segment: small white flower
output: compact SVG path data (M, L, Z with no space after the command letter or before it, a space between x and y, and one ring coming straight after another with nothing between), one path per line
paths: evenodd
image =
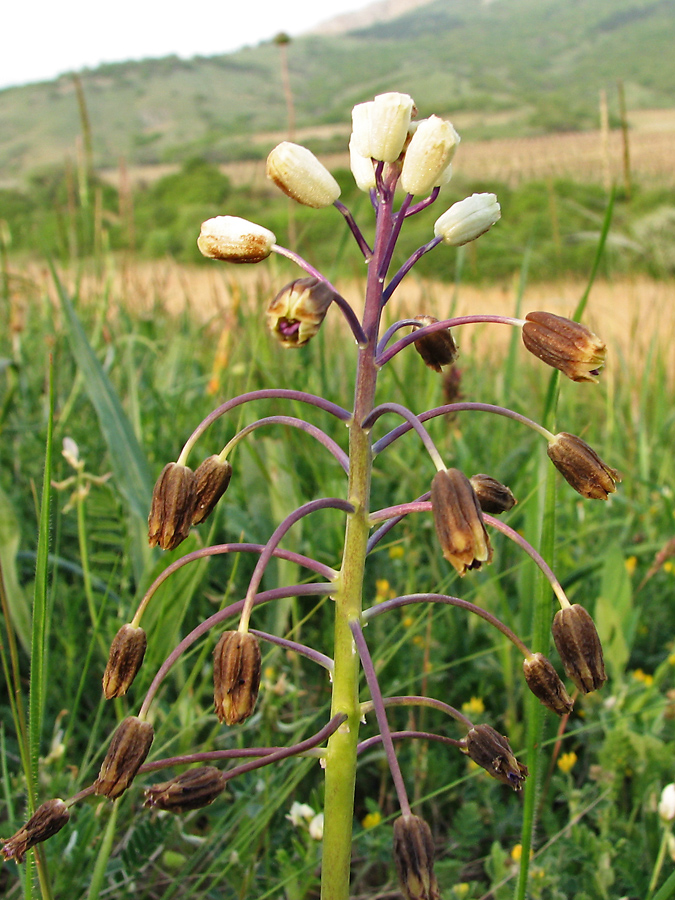
M315 816L315 812L312 807L307 804L302 804L297 802L293 802L290 813L285 816L292 823L294 827L306 826Z
M362 191L368 192L375 187L376 182L375 175L375 170L372 158L364 156L356 152L354 137L353 135L349 142L350 164L351 170L358 188Z
M671 783L664 787L658 806L658 811L661 819L667 822L675 820L675 784Z
M447 170L460 140L459 136L450 122L436 116L432 116L418 123L405 153L401 175L400 184L407 193L416 194L427 194L435 187L449 180Z
M370 150L371 145L370 138L370 130L371 114L374 104L373 100L355 105L352 110L352 136L349 145L353 144L354 152L366 158L372 158Z
M80 459L79 454L79 448L76 442L71 437L64 437L62 445L62 455L73 468L77 470L81 470L84 464Z
M236 263L258 263L270 255L272 247L276 242L276 236L266 228L239 217L229 216L218 216L203 222L197 243L202 254L208 257Z
M459 246L474 240L487 231L501 216L501 210L495 194L489 193L474 194L454 204L435 222L434 233L437 237L442 237L444 242L453 246Z
M364 157L386 162L393 162L399 157L407 139L409 126L414 109L414 102L409 95L396 92L389 92L376 96L373 101L355 106L352 112L354 152Z
M314 208L323 208L331 205L337 200L341 192L339 185L332 175L310 150L300 145L285 141L274 148L268 156L266 169L268 177L287 195L301 204Z
M321 841L323 837L324 821L324 813L319 813L313 817L309 824L309 834L312 839L317 841Z

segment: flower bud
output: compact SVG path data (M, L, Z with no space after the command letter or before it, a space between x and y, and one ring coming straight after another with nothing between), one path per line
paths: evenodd
M192 525L198 525L207 519L226 490L230 482L232 471L232 465L226 460L222 460L216 455L212 455L204 460L195 471L196 493L196 503L192 518Z
M585 498L606 500L609 494L616 491L616 483L622 481L619 472L604 463L590 446L577 436L564 432L556 435L548 446L548 456L569 484Z
M218 216L203 222L197 243L202 254L207 257L235 263L257 263L267 258L276 242L276 236L266 228L238 217L230 216Z
M95 794L105 796L112 800L120 796L132 781L148 754L154 738L154 732L151 724L131 715L122 721L115 732L94 786Z
M494 515L510 510L517 502L511 490L505 485L493 478L485 474L472 475L469 480L476 494L482 512Z
M578 604L557 611L552 626L553 637L567 675L581 692L588 693L601 688L607 678L605 670L602 647L593 619L585 609Z
M367 192L376 187L375 169L372 158L360 155L355 149L353 135L349 143L350 165L351 170L358 188L362 191Z
M528 686L532 692L546 707L560 716L568 714L573 710L573 703L553 666L547 658L540 653L536 653L523 661L523 669Z
M475 193L468 197L454 204L436 221L434 228L435 237L441 237L444 242L452 246L460 246L474 240L487 231L501 218L501 210L495 194L489 193Z
M444 365L450 365L454 363L460 353L449 328L434 332L421 338L414 342L414 346L426 365L437 372L441 372ZM423 326L430 325L439 320L432 316L421 315L414 318Z
M658 813L663 822L670 822L675 820L675 784L671 783L663 788L658 806Z
M13 859L18 863L23 862L26 853L29 849L51 837L63 828L70 818L70 813L64 802L57 798L48 801L41 805L27 822L11 837L5 840L1 839L2 847L0 851L5 861Z
M165 466L156 483L153 493L151 507L148 520L148 539L151 547L158 545L165 550L173 550L188 536L197 499L195 474L189 467L170 462Z
M228 780L220 770L212 766L203 766L191 769L166 782L153 785L145 790L145 807L153 807L170 812L179 813L208 806L224 791Z
M355 152L364 157L386 162L393 162L397 160L408 137L408 130L414 110L414 102L409 95L396 92L389 92L375 97L374 101L354 107L352 114L354 146Z
M271 151L267 159L266 172L268 177L288 196L299 203L314 208L323 208L331 205L339 198L341 190L334 177L308 148L286 141L281 143Z
M255 636L247 632L227 631L220 638L214 652L214 693L215 711L220 723L224 721L230 726L243 722L253 713L258 694L261 672L261 655L259 645Z
M517 791L521 790L523 782L528 774L528 769L516 759L505 736L501 736L495 729L488 725L482 724L473 727L468 733L465 742L465 751L473 761L482 767L493 777Z
M147 645L147 639L145 631L140 627L135 627L129 624L125 624L120 629L113 640L110 648L109 657L103 678L103 691L107 700L125 695L133 682L142 664Z
M434 859L434 843L429 825L420 817L410 814L401 816L394 821L393 829L394 835L394 859L402 893L409 900L439 900L440 893L433 867Z
M418 123L406 150L399 183L408 194L427 194L436 186L447 182L451 173L448 169L460 140L459 136L450 122L434 115Z
M334 291L323 281L314 277L306 277L294 281L284 287L270 302L267 309L267 326L284 348L291 348L303 346L318 332L328 309L335 296Z
M436 531L445 557L462 576L467 570L480 568L483 562L489 563L492 558L492 549L475 492L467 478L458 469L450 469L436 472L431 487L431 500Z
M601 339L584 326L569 319L545 312L533 312L526 315L526 322L522 330L522 336L525 347L534 355L551 367L558 369L575 382L597 382L598 370L605 364L606 346Z

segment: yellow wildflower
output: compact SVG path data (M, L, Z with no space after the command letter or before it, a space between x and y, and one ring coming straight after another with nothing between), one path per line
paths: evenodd
M470 884L466 882L455 884L452 890L452 895L460 900L464 900L468 896L470 889Z
M571 752L563 753L558 760L557 763L558 768L565 774L569 773L576 763L578 758L576 752L572 751Z
M653 684L654 680L653 674L645 673L640 667L632 672L632 676L635 680L643 683L645 687L649 687Z
M412 640L415 645L421 647L425 646L425 638L421 635L415 635Z
M470 718L476 717L485 712L485 706L483 700L479 697L472 696L470 700L463 703L461 708L463 713Z
M389 558L393 560L397 559L401 559L404 557L405 553L404 547L399 544L391 547L388 552Z
M663 563L663 570L671 574L675 573L675 564L672 560L668 560Z
M375 602L379 604L390 597L390 585L387 579L376 579L376 591Z
M626 559L624 563L626 571L629 575L633 575L637 565L637 558L634 554Z
M409 628L413 625L415 620L412 616L408 615L403 618L402 623L405 628Z
M375 827L381 823L382 817L381 813L378 811L367 814L363 819L361 823L364 829L370 829Z

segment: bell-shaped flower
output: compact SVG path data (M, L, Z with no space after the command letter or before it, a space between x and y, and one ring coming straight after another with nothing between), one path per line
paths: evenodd
M368 192L376 186L375 169L371 156L363 156L356 151L354 138L353 134L349 144L350 163L350 167L358 188L362 191Z
M203 222L197 244L203 256L235 263L256 263L268 258L277 239L274 233L257 224L236 216L218 216Z
M448 169L460 139L456 131L450 122L436 116L432 116L420 122L414 132L405 153L400 180L401 187L409 194L428 194L434 187L447 182L451 173Z
M385 162L393 162L399 157L407 140L409 126L414 110L414 102L409 95L396 92L390 92L376 96L374 100L364 104L358 104L352 111L354 148L359 155Z
M436 221L434 228L435 237L441 237L444 243L454 246L459 246L474 240L487 231L501 218L501 210L495 194L491 193L475 193L468 197L454 204Z
M274 148L268 156L266 169L267 175L282 191L297 202L313 208L323 208L331 205L340 197L341 190L334 177L309 149L295 143L284 141Z

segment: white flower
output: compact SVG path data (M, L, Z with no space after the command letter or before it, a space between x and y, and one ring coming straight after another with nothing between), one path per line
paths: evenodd
M675 784L671 783L664 787L658 806L658 811L661 819L667 822L675 820Z
M337 200L341 192L339 185L333 176L309 149L291 142L281 142L268 156L266 169L268 177L287 195L301 204L314 208L323 208L331 205Z
M294 827L306 826L308 822L312 821L315 816L315 812L312 807L307 804L302 804L297 802L293 802L290 812L286 817L292 823Z
M409 126L414 109L414 102L409 95L396 92L389 92L375 97L374 101L355 106L352 112L354 148L355 152L364 157L386 162L393 162L399 157L407 139Z
M356 152L354 145L354 139L353 135L349 142L350 163L350 167L358 188L362 191L367 192L374 188L376 183L375 176L375 170L372 158L364 156Z
M447 182L446 171L453 157L460 139L456 131L450 122L436 116L432 116L420 122L414 132L405 153L401 175L400 184L408 194L427 194L436 186Z
M313 817L309 824L309 834L312 839L317 841L321 841L323 837L324 821L324 813L320 813Z
M235 263L257 263L268 257L277 237L266 228L241 218L232 216L218 216L203 222L197 243L202 255Z
M444 242L453 246L460 246L475 239L487 231L501 217L501 210L495 194L489 193L474 194L454 204L435 222L434 233L437 237L442 237Z

